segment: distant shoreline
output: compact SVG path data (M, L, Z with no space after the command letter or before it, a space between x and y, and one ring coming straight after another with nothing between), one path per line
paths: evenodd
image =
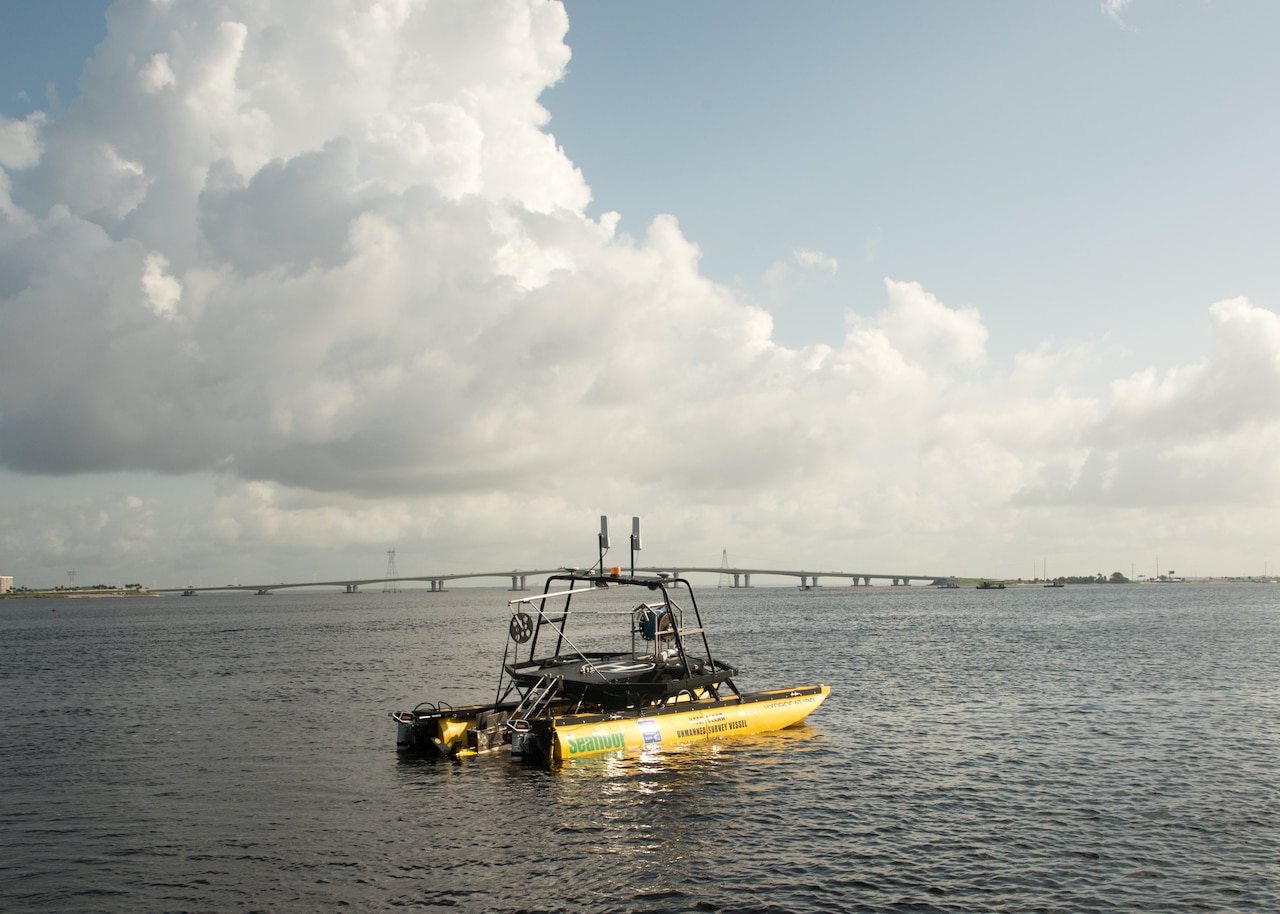
M147 590L134 590L116 589L99 591L58 591L54 590L42 591L13 592L0 594L0 600L43 599L86 599L136 597L142 596L153 597L159 595Z

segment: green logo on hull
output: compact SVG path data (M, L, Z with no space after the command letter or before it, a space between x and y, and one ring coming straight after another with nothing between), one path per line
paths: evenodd
M568 741L569 755L588 754L624 748L625 744L625 738L623 733L619 731L610 733L570 738Z

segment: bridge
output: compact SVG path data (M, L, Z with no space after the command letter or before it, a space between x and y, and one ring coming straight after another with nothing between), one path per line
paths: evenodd
M822 578L849 582L850 586L872 586L872 580L888 581L893 586L910 586L913 581L930 585L954 579L949 575L917 574L886 574L865 572L786 570L779 569L690 567L680 566L681 570L676 574L693 573L705 573L731 576L733 580L732 588L751 587L751 575L788 577L797 578L802 589L818 588ZM636 571L656 572L670 570L665 568L637 568Z
M527 591L527 579L564 572L566 568L557 568L390 577L339 579L320 581L149 588L151 593L180 593L249 591L262 594L284 589L337 587L347 592L357 592L364 586L408 583L426 583L430 592L444 592L448 581L483 579L509 579L511 591ZM808 590L821 587L820 580L848 582L848 586L873 586L872 581L888 582L893 586L911 586L912 582L929 585L954 579L950 575L885 573L687 566L637 567L635 572L652 573L667 573L677 577L690 573L703 573L732 577L732 588L751 588L753 575L796 578L800 589Z

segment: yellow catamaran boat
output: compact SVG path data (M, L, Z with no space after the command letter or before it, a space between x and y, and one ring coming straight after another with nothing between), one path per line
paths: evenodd
M461 707L427 703L391 715L397 723L397 751L433 757L455 757L502 751L530 763L549 764L613 752L651 749L776 730L800 723L827 698L829 685L815 685L743 694L732 681L738 670L714 657L690 582L670 575L636 576L635 553L641 549L639 518L633 518L630 573L603 565L609 542L606 517L601 519L600 563L588 572L571 569L548 577L542 594L509 601L508 639L494 703ZM601 650L586 644L607 637L614 645Z

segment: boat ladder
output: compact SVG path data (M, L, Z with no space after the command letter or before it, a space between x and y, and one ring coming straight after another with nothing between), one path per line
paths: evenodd
M516 722L525 723L546 709L560 692L563 677L547 674L542 676L523 698L512 713L507 726L517 729Z

